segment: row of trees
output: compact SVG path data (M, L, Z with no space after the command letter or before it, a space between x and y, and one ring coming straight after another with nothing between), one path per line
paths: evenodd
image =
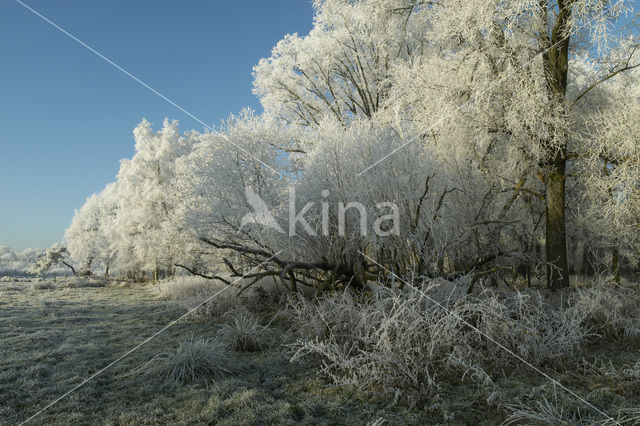
M631 10L624 0L315 0L314 29L306 36L288 35L254 69L254 90L265 110L259 116L247 110L231 118L216 132L180 134L177 122L166 121L158 132L145 120L135 129L136 153L130 160L123 160L116 181L88 200L75 216L65 237L70 256L85 269L98 265L121 274L140 271L157 276L179 268L227 282L229 276L280 277L295 288L299 283L326 289L342 281L357 286L389 272L455 278L469 273L479 277L514 270L527 276L544 270L551 289L565 288L576 257L608 268L618 277L621 265L635 265L640 259L640 143L639 47L622 20ZM247 199L248 192L260 198L277 224L291 224L291 210L302 215L296 235L242 220L256 206ZM361 218L374 216L381 201L397 206L399 232L362 232ZM340 220L339 204L358 201L366 210L348 209Z

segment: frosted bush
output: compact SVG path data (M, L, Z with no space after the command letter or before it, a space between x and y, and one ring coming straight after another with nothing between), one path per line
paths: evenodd
M583 326L586 315L578 309L562 309L554 306L550 296L538 292L514 293L509 296L487 293L471 304L479 311L478 329L520 357L534 364L540 364L570 354L579 349L589 335L589 330ZM486 350L498 359L511 365L521 362L494 343L488 343Z
M35 290L48 290L57 288L57 287L53 282L47 281L43 281L45 282L37 282L33 283L31 287Z
M162 297L170 299L177 305L188 310L194 310L193 314L200 316L211 316L220 314L225 310L237 305L238 301L230 297L231 291L222 283L195 276L178 276L171 279L160 282L156 287L157 293ZM203 304L206 300L212 299Z
M540 400L528 403L508 404L505 407L507 418L502 424L506 425L517 424L554 426L558 425L565 426L584 425L601 426L618 425L616 426L637 425L640 418L640 412L637 408L619 410L613 417L603 412L594 412L591 407L586 406L578 401L561 400L558 395L554 395L554 399L550 401L544 397Z
M289 307L300 338L291 345L294 360L316 354L323 360L322 369L335 383L353 385L364 391L380 390L391 397L403 396L412 403L438 388L438 383L453 377L473 382L483 387L493 387L492 375L501 373L501 369L523 367L521 359L534 366L572 354L581 347L590 333L584 324L586 316L578 310L554 308L548 297L538 292L503 294L484 292L476 296L463 296L458 292L443 292L434 284L428 284L420 290L408 286L401 290L378 287L371 296L355 295L347 291L311 301L300 297L290 299Z
M108 285L108 281L104 279L93 278L77 277L72 277L59 280L59 288L95 288L104 287Z
M599 376L608 379L622 386L626 383L637 383L640 379L640 361L638 361L633 364L627 364L617 367L610 361L598 360L590 361L583 359L577 364L577 370L581 372L582 375Z
M595 332L609 338L621 339L626 338L640 338L640 297L636 291L602 283L598 283L591 287L583 289L575 293L572 298L572 305L574 309L583 313L586 317L587 322Z
M175 276L167 280L160 281L155 288L159 296L169 299L178 306L193 311L192 315L201 316L219 316L231 311L243 308L253 311L258 311L272 308L277 305L279 297L278 289L274 287L272 283L264 280L239 294L242 289L248 284L247 280L232 281L231 287L219 281L193 276Z
M207 294L213 291L221 290L225 286L222 284L205 278L194 276L176 276L171 279L160 281L155 288L157 293L162 297L165 297L175 299L182 299Z

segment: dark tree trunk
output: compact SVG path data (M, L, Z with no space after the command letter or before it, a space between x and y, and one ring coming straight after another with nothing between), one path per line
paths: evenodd
M613 247L612 250L612 266L614 277L614 281L619 284L620 282L620 275L619 256L619 252L617 247Z
M73 276L77 276L77 273L74 267L70 264L64 261L61 261L61 263L62 263L69 268L72 272Z
M557 128L553 131L555 140L546 142L547 158L545 163L546 205L546 242L547 284L550 289L554 290L569 287L569 282L565 217L565 188L566 156L568 141L568 137L561 128ZM559 0L557 4L558 12L550 34L547 40L548 45L543 56L543 61L549 97L554 114L563 114L566 97L568 70L568 64L571 24L571 17L573 1L569 0ZM553 9L553 5L549 4L549 10ZM563 117L559 116L557 120L562 121Z
M569 287L566 239L565 214L565 189L564 162L556 172L551 174L547 178L546 213L546 249L547 271L547 283L550 289L554 290Z
M595 274L595 257L593 253L591 248L586 243L583 248L582 263L582 268L581 272L583 275L591 277Z
M291 292L296 293L297 293L297 283L294 272L290 270L288 275L289 275L291 287Z

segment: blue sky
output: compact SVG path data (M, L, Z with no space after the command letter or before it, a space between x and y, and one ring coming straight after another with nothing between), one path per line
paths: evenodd
M180 120L182 130L203 130L203 126L143 87L14 1L0 1L0 190L0 244L19 249L30 247L47 247L60 240L73 215L89 195L100 190L115 178L120 159L133 155L133 129L144 116L158 128L165 116ZM311 29L313 12L311 0L175 1L150 1L22 0L28 5L103 54L208 124L217 125L225 118L247 106L260 110L259 102L252 94L252 68L261 57L268 56L274 44L286 34L296 32L305 34Z

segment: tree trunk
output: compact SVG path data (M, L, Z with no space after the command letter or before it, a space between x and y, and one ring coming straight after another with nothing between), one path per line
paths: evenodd
M554 170L547 178L546 205L546 249L547 271L547 283L549 288L553 290L569 287L569 283L566 240L565 213L565 187L564 160L557 170Z
M614 281L619 284L620 282L620 277L619 256L619 252L617 246L612 248L612 265L614 277Z
M296 293L297 293L297 284L294 272L290 270L288 275L289 275L291 287L291 292Z
M568 141L568 135L564 134L561 123L554 131L556 140L549 140L546 147L547 153L545 178L546 190L546 240L547 284L550 289L554 290L569 287L565 215L565 185L566 157ZM569 61L569 50L573 1L567 0L557 0L557 16L547 40L548 45L543 56L543 63L549 98L552 108L557 108L555 112L559 121L563 121L562 112L565 106L567 88ZM554 2L548 2L547 7L551 10L555 9Z
M569 239L567 243L568 251L568 270L569 276L577 274L576 268L577 264L576 259L576 253L578 252L577 247L577 241L573 239Z
M70 264L64 261L61 261L61 263L62 263L69 268L72 272L73 276L77 276L77 273L74 267Z
M591 247L585 244L583 248L582 265L582 269L581 271L582 275L591 277L595 274L595 270L594 266L595 262L595 257L593 254Z

